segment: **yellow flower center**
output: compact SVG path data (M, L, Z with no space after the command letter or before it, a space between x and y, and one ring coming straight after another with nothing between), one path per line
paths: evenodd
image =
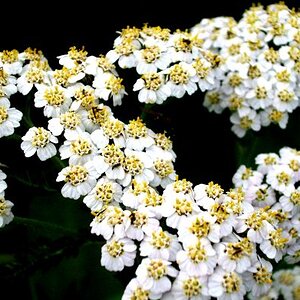
M197 277L190 277L190 278L183 281L182 284L182 288L184 292L184 295L188 298L195 297L199 295L201 291L202 287L202 286Z
M164 178L171 174L174 170L171 161L170 161L159 159L154 162L154 166L155 170L160 178Z
M80 124L80 119L81 119L80 115L73 111L69 111L65 113L60 115L59 117L60 119L60 124L64 126L66 128L73 130Z
M105 82L105 85L106 89L110 90L113 95L117 95L121 92L120 91L124 89L124 85L122 85L123 78L119 78L113 75L111 75L109 79Z
M146 89L155 91L159 89L160 88L162 84L162 80L159 74L157 73L145 73L147 74L143 74L141 77L144 81L145 87Z
M226 293L229 294L237 292L240 290L241 281L237 274L233 272L229 272L231 273L226 273L223 277L223 281L222 283Z
M101 201L104 205L108 205L112 202L113 198L113 190L112 185L110 182L106 182L108 183L97 184L95 190L95 196L96 200Z
M296 191L292 192L290 196L290 201L295 205L299 206L300 204L300 193L297 189Z
M187 179L184 179L180 180L176 180L173 184L173 188L176 193L180 193L183 192L185 194L190 192L192 188L192 184L191 182L186 180Z
M84 46L83 48L78 50L75 46L71 47L70 47L68 52L68 56L73 60L80 63L86 60L86 59L88 52L84 50Z
M192 65L196 71L197 75L200 79L205 79L208 75L211 69L206 65L205 64L200 58L196 58L198 59L195 59Z
M99 68L100 67L104 72L110 72L114 70L116 66L109 62L109 61L104 55L100 54L97 60L97 64Z
M108 119L107 121L103 123L102 128L105 135L110 139L117 138L124 132L124 124L120 121L117 119Z
M10 51L8 50L3 50L2 52L1 59L3 63L7 63L10 64L18 61L18 57L19 53L16 49L14 49Z
M197 237L200 238L208 236L209 233L211 228L210 227L210 222L206 221L205 219L201 217L197 217L192 223L190 227L189 226L189 231Z
M26 80L30 83L35 83L40 84L42 83L44 78L42 70L37 68L30 68L26 74Z
M239 74L235 73L233 74L229 77L229 84L231 87L235 87L239 86L242 82L243 81Z
M194 262L192 263L198 264L201 262L206 261L207 259L206 251L204 247L203 246L199 240L195 245L188 247L188 254L189 258Z
M114 144L110 144L112 145L108 145L103 149L102 150L102 154L106 163L107 163L111 166L116 166L122 164L124 160L124 154L121 149Z
M124 243L119 241L113 240L112 242L108 243L107 244L107 250L110 256L114 257L114 258L122 256L124 253Z
M282 171L276 175L276 177L278 181L279 184L288 185L291 181L291 176L285 172L283 171Z
M0 106L0 124L4 123L8 118L9 116L7 110L4 106Z
M177 64L172 67L171 68L170 73L170 77L171 81L177 85L180 85L187 84L189 80L189 76L187 71L183 69L183 68L181 65Z
M261 266L262 267L257 267L257 269L255 273L253 273L253 277L257 284L261 285L268 284L272 284L272 273L269 272L265 267Z
M130 156L128 156L123 160L122 165L125 171L129 173L134 176L142 173L144 169L144 165L142 161L137 157L134 155Z
M7 85L8 81L8 75L1 67L0 70L0 85L4 86Z
M179 216L186 215L184 216L191 214L193 209L192 206L192 202L187 200L188 199L179 199L177 198L174 203L173 206L175 208L176 212Z
M84 156L92 153L92 147L89 141L81 138L79 138L71 143L70 148L71 146L71 151L75 154L80 156Z
M265 49L264 56L267 62L269 62L273 64L274 64L278 61L279 57L279 55L277 51L275 49L271 48L266 50Z
M132 211L130 216L131 222L132 225L136 228L142 228L143 225L147 224L148 220L148 216L144 213L142 213L138 211Z
M76 90L74 95L75 99L81 101L81 106L86 109L88 109L96 105L96 97L93 89L91 88L82 87Z
M214 105L220 103L221 100L220 95L218 92L210 92L206 94L208 100L210 104Z
M160 58L160 56L161 52L159 47L155 45L146 48L142 50L141 49L142 56L145 61L150 64L154 62Z
M224 222L229 216L230 215L225 205L224 204L220 204L216 203L210 208L210 213L212 216L217 218L216 223L220 224Z
M257 86L255 90L256 98L260 100L263 100L267 98L267 92L266 88L261 86Z
M261 76L261 72L258 66L256 65L250 65L248 71L247 75L252 79L253 79L257 78Z
M241 117L240 122L240 126L242 129L246 129L246 130L250 128L253 122L254 121L247 116L243 116L245 117Z
M76 186L87 180L89 174L86 168L82 166L78 165L72 165L71 164L70 169L67 174L66 177L65 181L70 183L71 185Z
M214 182L212 181L210 182L209 182L205 190L207 194L208 197L211 198L215 199L219 197L224 191L219 184L214 184Z
M161 206L163 202L163 197L157 193L155 192L148 192L146 197L145 197L143 201L146 207L152 206L151 207Z
M166 275L167 271L166 265L164 264L162 260L158 259L152 259L148 267L147 266L148 276L150 277L154 279L154 280L158 280L162 278L162 277Z
M53 73L53 76L57 84L61 86L65 87L69 85L69 82L68 82L71 76L71 73L69 69L65 67L63 67L63 68L59 70L55 70Z
M130 300L148 300L149 298L150 292L147 290L141 289L143 288L138 287L133 293L130 298Z
M283 102L287 103L291 102L294 98L295 94L292 92L290 92L286 89L284 89L280 91L279 90L278 95L279 99Z
M275 123L279 123L282 119L284 115L283 112L276 110L277 109L272 109L272 110L269 115L268 117L270 120L271 121Z
M130 120L128 125L127 130L128 135L134 138L146 137L147 133L147 128L146 126L140 118L139 117L135 120Z
M277 249L283 249L287 243L289 239L287 238L282 237L282 228L278 228L278 229L273 231L269 233L270 241L271 245Z
M41 127L35 129L34 135L31 142L34 147L40 148L44 148L49 142L50 136L50 132L45 129Z
M157 135L156 133L155 140L155 144L160 147L164 150L168 150L172 149L172 141L164 134L166 133L158 133Z
M241 52L240 51L241 44L233 44L228 47L228 51L231 56L237 55Z
M108 109L104 106L103 107L97 106L95 106L88 110L88 118L95 124L102 126L102 124L108 120L110 113Z
M151 243L152 246L157 249L168 248L169 248L171 243L171 238L163 231L161 230L156 232L157 231L152 232Z
M191 51L192 45L192 44L191 40L187 37L181 37L175 41L174 45L177 52L181 51L186 53Z
M65 96L63 90L59 89L58 85L53 88L50 88L45 90L44 95L45 100L47 101L49 105L57 107L61 106L64 102L65 100Z

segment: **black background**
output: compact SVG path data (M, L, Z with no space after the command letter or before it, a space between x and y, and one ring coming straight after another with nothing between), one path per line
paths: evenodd
M57 56L66 54L70 46L85 47L90 55L104 54L112 48L117 32L128 25L140 27L147 23L151 26L158 26L182 30L189 29L203 19L221 16L231 16L238 20L246 8L250 7L253 1L248 0L234 1L176 1L148 1L135 2L126 1L118 3L114 1L85 1L75 2L57 1L21 3L9 2L1 3L0 48L10 50L14 48L22 51L30 46L42 50L53 68L59 68ZM146 119L147 125L156 132L166 131L174 143L174 149L178 156L175 166L180 178L186 177L195 184L208 182L212 180L219 183L227 190L232 186L231 178L240 163L253 163L254 152L250 154L254 141L260 143L260 148L254 148L263 152L280 148L285 145L295 147L292 125L298 123L295 115L286 131L273 127L265 128L258 133L247 135L242 141L231 132L228 112L218 115L208 112L202 105L204 94L198 91L194 94L180 99L171 99L161 106L157 105L151 108L151 112ZM112 285L106 288L113 289L114 282L109 272L101 273L99 265L100 247L92 245L90 250L78 256L74 254L74 261L68 261L61 264L50 262L53 268L41 274L32 272L38 293L33 299L64 299L71 296L80 299L91 299L86 292L107 300L101 290L107 287L101 286L101 280ZM55 222L59 225L74 227L84 231L84 238L91 239L88 227L91 217L81 215L81 207L76 209L71 199L51 199L52 195L40 201L41 190L14 190L12 180L9 184L8 194L15 204L14 213L22 217L29 211L31 216L42 219L47 222ZM115 109L116 114L123 120L137 117L143 111L143 106L138 103L137 94L132 92L131 87L138 75L132 70L120 70L120 75L123 75L128 96L123 99L123 105ZM6 236L7 253L14 247L19 248L23 227L16 222L0 236L1 245ZM18 289L13 290L13 286L20 287L20 291L24 293L24 298L32 299L33 291L28 278L18 276L9 288L13 296L18 294ZM22 168L30 168L37 178L42 170L47 172L47 163L43 164L33 157ZM88 288L79 295L74 287L84 274L86 275L84 283ZM31 243L35 248L39 241L33 234L32 241L21 244L27 252ZM55 287L61 280L67 280L65 294ZM61 231L63 246L71 244ZM57 216L50 214L54 202L57 207ZM285 1L289 7L297 6L298 1ZM67 216L78 216L84 220L72 219L68 220ZM272 1L259 1L264 5L275 3ZM56 174L49 174L54 182ZM93 276L98 276L97 287ZM34 232L33 227L27 227L30 232ZM25 253L27 260L31 261L30 256ZM62 187L57 185L57 192ZM17 236L14 230L19 230ZM23 152L18 148L18 153ZM17 198L21 194L25 196Z

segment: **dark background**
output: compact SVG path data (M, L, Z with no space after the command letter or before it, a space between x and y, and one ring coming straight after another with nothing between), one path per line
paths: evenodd
M13 211L16 216L15 221L0 231L0 288L10 293L13 298L21 293L23 299L63 299L67 298L82 299L120 299L124 284L130 279L126 273L114 275L100 267L100 241L89 233L89 224L92 219L87 209L81 202L62 198L59 192L62 185L55 182L57 172L51 160L43 163L36 158L24 159L18 143L9 139L1 141L2 162L9 164L8 188L5 195L16 204ZM90 55L104 54L112 48L117 32L128 25L141 27L145 24L183 30L188 29L200 22L202 18L211 18L219 16L232 16L238 20L245 9L249 8L253 1L200 1L193 3L189 1L149 1L138 2L92 1L71 2L59 1L21 3L9 2L1 3L1 28L0 37L1 49L11 50L15 48L21 51L29 47L41 49L53 68L59 68L56 56L66 54L70 46L85 47ZM286 131L271 126L262 130L258 133L249 133L242 141L231 132L228 112L218 115L208 112L202 105L204 94L198 91L193 95L178 99L171 99L161 106L154 106L146 118L147 126L157 132L166 131L174 143L174 149L178 156L175 166L180 178L187 178L195 184L208 182L212 180L222 185L227 191L231 186L231 178L240 163L253 165L253 159L259 152L276 151L284 145L295 147L300 145L294 129L299 130L299 113L293 115ZM131 88L137 77L133 70L121 71L129 95L123 99L123 106L116 108L116 115L125 121L131 118L136 118L143 110ZM29 169L31 186L14 179L27 178ZM295 7L299 1L285 1L289 7ZM46 191L41 188L46 182L51 191ZM259 1L265 5L274 1ZM21 97L13 104L18 107Z

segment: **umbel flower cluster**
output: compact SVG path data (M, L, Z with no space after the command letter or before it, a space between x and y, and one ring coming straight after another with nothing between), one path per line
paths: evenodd
M269 5L265 8L260 5L254 6L245 11L241 19L237 21L230 17L219 17L211 19L204 19L198 24L191 28L191 36L203 41L201 46L221 56L219 73L220 85L215 87L210 91L206 93L204 103L208 110L217 113L227 110L231 113L230 120L233 125L232 129L238 137L243 137L248 130L258 131L263 126L268 126L272 123L284 128L287 126L289 115L299 106L300 54L300 13L290 9L283 3Z
M124 28L115 41L113 49L105 55L89 56L85 49L70 48L67 54L58 57L61 69L52 70L42 52L29 48L22 52L7 50L0 52L0 137L11 136L22 121L29 128L19 144L27 158L36 155L42 162L58 155L66 165L58 174L56 181L63 182L61 193L65 198L82 199L93 215L90 225L92 234L99 236L99 241L104 241L101 251L101 265L110 271L121 271L126 267L134 268L134 277L128 283L122 299L234 299L271 297L276 298L283 294L284 284L289 285L288 297L299 297L299 270L273 272L274 265L281 261L290 264L300 261L299 229L300 190L297 185L300 178L300 152L286 146L276 153L261 154L256 157L257 171L242 165L233 177L233 188L225 192L219 184L212 182L195 185L185 179L179 179L174 168L176 156L172 148L172 142L166 133L154 133L140 117L125 123L114 116L113 106L120 105L127 93L115 67L135 68L140 77L133 86L140 102L161 104L169 97L180 98L199 89L207 92L204 105L219 113L226 107L222 103L230 103L230 97L237 97L237 106L229 108L236 110L230 119L239 120L233 127L233 131L241 138L249 128L258 130L262 123L262 116L270 110L286 116L298 106L297 90L298 80L296 69L298 60L291 57L299 50L294 41L298 14L282 4L275 4L265 10L260 6L250 9L238 24L229 18L204 20L192 30L171 32L160 27ZM25 114L11 106L11 96L18 92L24 95L33 95L33 105L42 111L47 121L47 127L34 126ZM4 198L6 174L0 171L0 228L12 221L11 202ZM246 96L261 88L266 90L267 99L263 100ZM278 57L274 62L267 59L265 53ZM280 97L293 94L292 100ZM281 29L275 31L275 22ZM274 287L273 281L281 283ZM235 80L241 83L234 85Z

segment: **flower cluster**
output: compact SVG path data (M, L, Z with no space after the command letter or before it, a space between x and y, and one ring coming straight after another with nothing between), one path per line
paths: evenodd
M279 156L275 153L264 153L260 154L256 157L257 171L243 165L239 168L233 178L234 185L243 189L245 194L245 199L256 209L240 216L239 224L237 228L237 232L243 232L248 229L247 236L258 243L260 243L260 249L266 254L268 258L273 259L277 262L284 256L287 263L295 263L300 261L300 223L299 219L300 215L300 191L298 184L300 177L300 152L290 147L282 147L279 152Z
M230 17L219 17L212 19L204 19L198 24L191 28L192 35L203 41L202 47L220 55L221 59L219 71L220 85L215 87L205 95L204 105L210 111L220 113L227 108L231 113L230 119L233 132L239 137L243 137L248 130L258 131L263 126L268 126L272 123L278 125L282 128L286 128L289 115L299 106L300 60L300 13L290 9L283 3L269 5L265 8L260 5L254 6L244 12L243 16L238 22Z
M0 228L1 228L8 224L12 221L14 216L11 210L14 204L10 201L5 199L5 191L7 187L7 184L5 180L7 177L7 176L1 169L0 172Z
M287 147L282 148L278 155L274 153L261 154L256 157L257 171L242 165L233 177L234 188L225 192L219 184L212 182L195 185L185 179L179 179L174 168L176 156L172 148L172 143L166 133L154 133L139 116L126 123L115 117L111 106L122 105L122 99L127 93L114 63L123 68L135 68L140 77L133 86L133 91L139 91L138 98L140 102L161 104L169 97L181 98L186 94L191 95L198 89L206 92L204 104L211 111L221 113L226 107L232 111L233 131L241 138L249 128L257 130L274 122L285 128L289 114L298 106L300 58L299 15L282 4L269 5L266 10L262 6L252 7L238 23L231 18L205 19L189 31L175 31L145 25L142 29L128 27L122 30L114 43L114 48L105 55L91 56L82 48L71 47L67 54L58 57L61 69L52 70L42 52L28 48L23 52L3 50L0 55L0 137L11 135L22 119L30 127L22 138L21 147L26 157L36 155L42 162L57 155L67 164L59 171L56 182L64 182L61 192L64 197L83 200L93 216L90 232L103 241L100 264L110 271L121 271L126 267L134 268L135 274L126 287L122 299L243 299L246 294L252 299L267 296L276 298L280 293L289 298L299 294L298 268L291 271L278 271L272 278L273 262L283 261L290 264L300 261L300 208L300 151ZM24 95L32 93L34 106L42 109L47 121L47 128L32 125L25 115L10 106L10 96L18 91ZM9 223L13 217L11 210L13 204L4 198L6 175L0 170L0 228ZM287 291L282 289L291 280ZM104 105L111 98L112 105ZM280 282L275 288L273 282Z

